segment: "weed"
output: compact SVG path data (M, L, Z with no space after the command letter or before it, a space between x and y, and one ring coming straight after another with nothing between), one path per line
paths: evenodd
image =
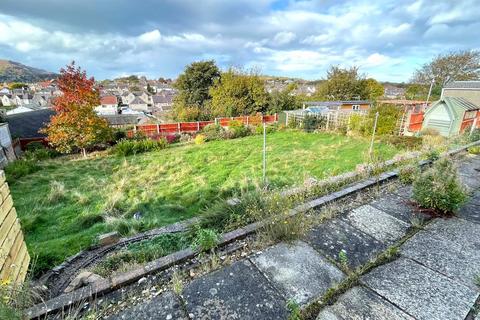
M199 250L203 252L210 251L216 247L220 239L219 235L215 230L211 229L200 229L195 232L195 237L192 243L192 247Z
M466 194L465 189L461 184L458 178L456 169L451 159L445 158L435 162L433 166L419 176L415 181L413 185L413 199L418 202L421 207L435 210L437 212L444 215L446 214L455 213L466 200Z
M172 275L171 282L171 287L173 292L178 295L182 295L181 294L183 290L183 276L176 270L175 270Z
M425 220L422 218L416 215L410 218L410 222L413 228L418 229L422 229L424 228Z
M60 201L65 198L66 194L65 186L62 182L56 181L52 181L50 184L50 191L47 197L47 198L48 203L56 203Z
M480 274L478 274L474 277L474 281L476 285L480 287Z
M20 178L41 170L36 161L24 158L20 159L14 161L7 165L4 169L6 175L7 183L12 184Z
M338 256L340 263L345 270L348 270L349 259L348 258L346 251L342 249L339 253Z
M404 166L400 167L399 172L399 180L404 184L411 184L420 173L420 170L416 164L409 164Z
M288 320L302 320L301 310L300 307L297 302L291 299L289 301L288 299L286 306L290 313Z

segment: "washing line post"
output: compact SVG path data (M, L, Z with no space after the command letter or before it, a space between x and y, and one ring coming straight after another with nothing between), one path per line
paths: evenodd
M267 123L263 122L263 185L266 186L266 124Z
M371 157L373 150L374 141L377 125L379 114L379 112L376 112L375 117L374 125L372 135L370 144L369 153L370 157Z

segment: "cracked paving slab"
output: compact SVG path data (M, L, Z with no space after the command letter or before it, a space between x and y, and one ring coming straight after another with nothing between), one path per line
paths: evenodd
M387 244L392 244L396 241L404 236L408 230L409 226L408 224L370 205L363 205L351 211L344 217L342 217L345 221L358 229L380 241Z
M361 282L374 291L418 320L453 320L464 319L470 311L478 296L479 292L415 262L406 258L399 258L393 262L380 266L369 273L361 277Z
M186 303L186 307L189 314L195 319L265 319L285 319L289 316L286 307L286 302L259 271L255 267L252 263L247 260L243 260L192 281L186 286L182 295Z
M309 244L329 258L341 264L346 262L340 260L340 252L344 252L347 259L347 264L350 269L354 269L366 263L387 248L385 244L361 231L355 228L341 219L333 219L315 227L306 235L306 240Z
M281 243L273 246L258 254L251 257L250 259L280 291L284 293L286 300L292 299L302 306L314 298L322 295L331 287L338 283L345 278L345 274L334 265L315 251L312 247L301 241L297 241L291 244Z
M416 320L389 302L379 296L371 290L364 287L358 286L350 289L344 294L331 306L327 307L321 311L316 319L319 320L375 320Z

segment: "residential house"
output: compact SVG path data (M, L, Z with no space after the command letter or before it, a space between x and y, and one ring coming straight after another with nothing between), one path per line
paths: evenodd
M480 81L450 81L443 87L441 95L441 99L448 97L459 97L464 98L473 103L480 106Z
M142 92L130 92L124 96L123 94L122 97L122 103L126 105L130 105L136 98L138 98L144 101L146 105L151 104L151 100L149 95L145 92L141 91Z
M16 94L13 99L14 99L14 104L18 106L21 106L30 104L33 100L33 94L23 93L21 94Z
M445 97L435 102L428 108L424 115L422 130L427 129L435 129L443 136L448 137L463 133L467 128L471 128L473 126L480 127L480 106L462 97Z
M15 105L13 98L14 97L10 94L2 94L4 95L0 95L0 101L2 105L3 106L8 107L14 105Z
M312 101L304 102L303 105L304 109L308 107L321 107L319 108L326 107L332 111L343 111L347 112L352 111L365 111L370 109L371 105L371 101L365 100L351 100L347 101Z
M398 87L390 84L385 84L384 87L384 97L388 99L396 99L403 98L405 95L405 88Z
M142 113L143 114L126 114L106 115L102 115L101 117L107 120L108 123L110 127L119 128L126 128L131 127L134 125L136 125L145 123L150 119L147 117Z
M7 87L2 87L0 90L0 95L3 94L11 94L11 90Z
M100 98L100 105L96 107L95 106L95 111L100 115L113 115L118 114L118 101L116 96L111 95L107 95Z
M168 111L172 109L173 103L174 95L170 94L161 94L157 95L153 95L152 98L152 102L154 110L162 112L163 111Z
M133 100L128 103L129 108L133 110L147 112L148 110L148 105L146 101L137 96Z

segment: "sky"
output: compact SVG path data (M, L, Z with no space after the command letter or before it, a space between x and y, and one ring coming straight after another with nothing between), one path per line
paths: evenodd
M381 81L408 82L414 70L437 55L454 50L480 49L480 0L355 0L349 1L319 0L72 0L0 0L0 59L7 59L55 72L73 60L98 80L133 74L144 75L150 78L167 77L174 78L192 61L214 59L221 68L235 67L254 68L263 74L311 79L325 79L326 71L332 64L347 67L355 65L366 75Z

